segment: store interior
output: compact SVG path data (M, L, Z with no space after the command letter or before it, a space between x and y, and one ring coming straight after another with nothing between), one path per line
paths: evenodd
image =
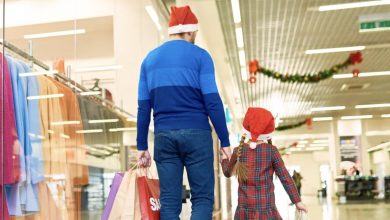
M136 135L138 82L141 63L148 52L169 40L167 29L171 5L190 5L200 22L195 44L209 51L214 62L218 87L225 109L232 147L237 146L242 132L242 121L247 107L261 107L269 109L275 117L277 128L272 143L277 146L290 173L299 172L303 178L301 192L303 201L308 207L307 219L386 219L390 214L390 57L390 1L312 0L118 0L1 0L0 28L2 113L2 161L0 186L2 190L2 219L100 219L115 173L127 171L136 164ZM237 180L224 178L219 163L219 141L214 133L215 166L214 171L216 179L214 213L215 219L232 219L237 203ZM274 182L278 208L283 219L295 219L295 211L277 177ZM191 209L187 193L183 197L182 219L188 219ZM153 122L148 133L150 151L153 155ZM18 164L12 162L16 157L26 162ZM190 189L185 177L183 189ZM151 168L153 175L157 175L154 163ZM18 188L27 189L21 193Z

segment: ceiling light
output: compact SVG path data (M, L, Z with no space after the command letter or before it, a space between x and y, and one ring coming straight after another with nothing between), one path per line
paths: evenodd
M303 144L299 144L295 147L299 148L303 148L307 145Z
M20 73L19 76L22 77L36 76L45 75L51 75L58 74L58 71L57 70L53 70L51 71L46 71L38 72L34 72Z
M108 66L104 66L88 67L83 67L75 68L75 69L74 73L78 73L93 72L105 71L109 71L121 69L124 67L121 65L106 65Z
M233 13L233 19L235 23L239 23L241 22L240 7L239 0L231 0L231 4Z
M390 29L390 27L376 27L378 28L366 29L361 29L360 28L359 33L376 32L385 31L389 31Z
M328 143L328 139L320 139L319 140L315 140L314 139L313 144L325 143Z
M55 132L52 130L51 130L46 131L50 134L54 134Z
M90 130L79 130L75 132L79 134L96 133L102 133L103 131L103 129L92 129Z
M333 120L333 117L314 117L313 116L312 121L329 121Z
M379 104L374 104L360 105L356 105L355 107L356 109L371 108L377 108L390 107L390 103L383 103Z
M248 79L248 75L246 67L242 67L241 70L241 76L243 81L247 81Z
M133 122L137 122L137 118L135 117L131 117L126 119L128 120L126 121Z
M379 131L368 131L366 132L366 136L390 136L390 130L383 130Z
M149 5L145 6L145 9L151 18L152 20L155 24L158 30L161 31L162 29L161 24L160 26L159 18L156 12L156 11L153 6Z
M297 144L307 144L309 142L306 140L302 140L297 142L299 143Z
M110 132L114 132L127 131L136 131L136 128L134 127L129 127L127 128L115 128L109 129Z
M328 147L329 144L327 143L314 143L309 145L311 146L309 147Z
M118 119L104 119L102 120L89 120L90 125L91 124L104 123L112 123L117 122L120 120Z
M240 28L236 28L235 30L236 34L236 39L238 49L239 48L243 48L244 46L243 31L241 27Z
M64 94L52 94L50 95L33 96L28 96L27 99L30 100L44 99L57 98L64 97Z
M390 114L382 114L381 117L384 118L390 118Z
M64 134L60 134L61 137L66 139L70 139L70 136Z
M304 150L311 151L318 151L326 149L323 147L309 147Z
M239 58L240 66L246 66L246 61L245 52L244 50L240 50L239 53Z
M80 95L83 96L99 95L101 95L101 91L89 91L87 92L81 92Z
M52 32L36 34L24 35L24 39L34 39L43 38L54 37L61 36L74 35L87 33L85 29L77 29L75 30L68 30L64 31Z
M342 120L346 120L361 119L369 119L373 117L372 115L360 115L358 116L342 116L341 118Z
M52 127L53 126L60 125L67 125L80 124L80 121L61 121L57 122L51 122Z
M375 1L370 1L358 2L339 4L329 5L325 5L318 7L318 10L321 11L326 11L339 10L356 8L367 7L375 6L386 5L390 4L390 1L388 0L379 0Z
M352 47L333 48L317 49L306 50L305 53L306 54L314 54L331 53L342 52L359 51L363 50L367 47L363 46L354 46Z
M346 108L345 106L332 106L328 107L319 107L311 108L311 112L324 111L342 110Z
M390 71L385 71L381 72L371 72L359 73L359 79L360 77L364 77L381 76L388 76L390 75ZM347 73L349 74L336 74L332 77L335 79L348 78L352 78L354 77L352 73Z

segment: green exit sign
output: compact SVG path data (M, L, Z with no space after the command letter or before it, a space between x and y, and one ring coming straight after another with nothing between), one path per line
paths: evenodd
M384 14L379 14L363 15L359 16L359 24L360 28L359 32L363 32L380 31L390 30L390 13L386 13Z

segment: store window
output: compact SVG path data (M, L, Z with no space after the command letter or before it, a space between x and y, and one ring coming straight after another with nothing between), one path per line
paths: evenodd
M115 172L124 171L135 163L135 150L137 91L140 63L147 52L161 43L163 37L151 19L146 8L152 5L152 1L96 0L71 1L61 0L4 0L5 9L1 16L6 26L1 26L1 93L4 98L1 108L2 116L2 153L1 158L5 166L1 167L2 219L99 219L106 200Z

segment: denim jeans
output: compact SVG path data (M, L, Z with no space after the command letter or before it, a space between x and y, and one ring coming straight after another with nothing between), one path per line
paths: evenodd
M163 131L155 134L154 159L156 161L158 173L160 180L160 186L161 220L178 220L182 209L182 194L183 172L185 166L187 173L190 186L191 199L192 207L191 220L211 220L214 201L214 183L213 154L213 147L211 131L198 129L182 129L178 130Z

